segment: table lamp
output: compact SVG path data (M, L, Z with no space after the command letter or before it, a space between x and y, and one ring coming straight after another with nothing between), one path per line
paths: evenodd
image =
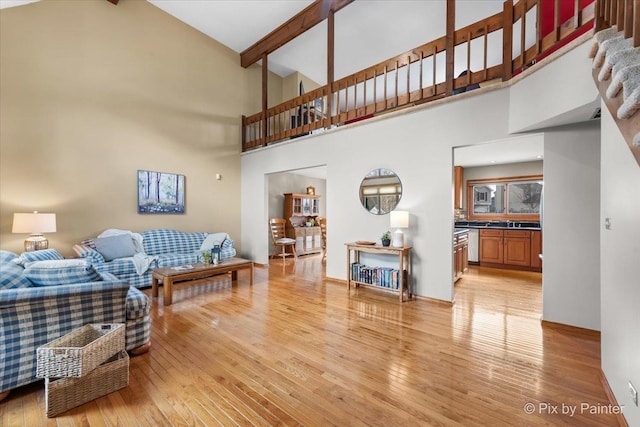
M12 231L12 233L29 233L30 237L25 240L24 245L25 251L34 251L48 248L48 241L42 234L46 232L56 232L56 214L52 213L39 213L35 211L32 213L14 213Z
M409 224L409 212L405 211L390 211L390 228L397 228L393 235L392 246L395 247L404 247L404 236L401 228L408 228Z

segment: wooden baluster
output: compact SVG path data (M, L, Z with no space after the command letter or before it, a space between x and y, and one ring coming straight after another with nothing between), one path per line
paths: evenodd
M625 4L624 13L624 38L631 38L633 35L633 0L626 0Z
M555 38L554 41L556 42L560 40L560 0L555 0L554 21L554 34Z
M349 108L349 80L347 79L345 83L345 114L346 112L345 120L348 120Z
M634 17L633 19L634 23L633 38L633 43L634 47L640 47L640 0L634 0Z
M538 0L536 6L536 50L535 54L536 58L540 53L542 48L541 23L542 17L541 8L542 0Z
M483 81L487 82L488 78L488 26L489 25L485 24L484 29L484 57L483 66L484 70L483 75Z
M432 57L433 59L433 67L432 71L433 75L433 79L432 83L433 89L432 96L435 96L437 91L436 76L436 71L437 73L436 66L436 58L437 50L435 45L434 44Z
M355 117L358 117L358 106L357 108L358 102L358 92L357 94L358 80L356 76L354 79L354 105Z
M365 72L364 79L364 83L363 81L364 87L364 99L363 103L364 111L364 115L368 114L367 113L367 106L368 108L367 101L367 76Z
M526 2L520 2L522 8L521 19L521 57L522 59L521 64L521 68L524 69L526 65L526 46L525 42L526 34Z
M467 37L467 67L466 65L467 72L466 76L467 78L467 82L466 86L469 86L471 83L471 71L470 67L471 61L471 32L468 32Z
M406 58L408 59L407 64L407 79L406 83L407 83L406 87L407 97L407 102L410 102L411 98L410 85L410 77L411 57L410 55Z
M395 70L394 87L394 91L395 95L394 99L395 99L393 108L398 106L398 98L399 86L398 81L399 67L399 63L397 59L395 62Z
M242 114L241 119L242 128L241 131L241 142L242 148L243 150L247 147L245 147L247 140L247 129L246 116Z
M387 66L385 63L384 70L384 110L386 110L387 106Z
M374 108L373 112L375 113L377 110L377 69L374 69L373 82L373 91L374 89L373 96L373 100Z
M419 59L420 57L419 68L419 99L421 100L423 97L423 69L424 53L422 49L420 51Z
M618 11L618 1L616 0L612 0L611 4L611 8L610 25L617 25Z

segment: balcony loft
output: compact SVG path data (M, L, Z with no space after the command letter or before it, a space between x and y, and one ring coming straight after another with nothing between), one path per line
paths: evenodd
M551 0L507 0L501 12L459 29L454 29L455 11L447 9L447 34L394 57L337 80L255 114L242 117L242 152L268 146L297 137L351 124L358 121L438 100L495 84L508 84L511 79L529 68L533 71L552 54L580 37L616 25L618 29L626 29L631 44L638 46L640 42L638 19L638 6L627 0ZM630 130L629 144L632 148L633 130ZM640 127L634 124L630 127L638 132ZM267 105L263 88L263 105Z

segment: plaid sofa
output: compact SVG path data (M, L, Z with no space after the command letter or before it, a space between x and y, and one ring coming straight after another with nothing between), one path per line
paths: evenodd
M132 350L150 342L150 299L142 292L110 274L100 273L102 281L52 286L34 286L25 281L19 270L24 268L10 261L18 255L5 251L0 251L0 266L3 286L0 290L0 369L0 393L39 380L35 377L36 369L36 349L45 344L86 324L95 323L126 323L126 350Z
M140 232L143 238L143 246L145 254L154 257L148 270L141 275L137 273L132 258L118 258L107 262L101 253L97 251L91 239L75 244L73 248L77 255L90 260L98 272L108 272L138 288L143 288L151 286L151 276L153 268L173 267L186 264L198 262L202 255L201 247L208 233L204 232L184 232L168 229L154 229ZM221 259L232 258L237 254L234 246L234 242L228 235L221 243Z

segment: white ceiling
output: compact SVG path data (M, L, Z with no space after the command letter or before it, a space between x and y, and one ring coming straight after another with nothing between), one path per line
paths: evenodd
M340 78L409 50L445 34L446 0L357 0L335 14L335 78ZM154 5L239 53L246 49L310 4L312 0L219 0L213 1L191 0L146 0ZM327 25L326 20L268 56L270 70L284 77L297 70L319 84L326 84ZM456 0L456 27L461 27L501 11L503 0Z
M335 75L337 79L365 68L444 35L445 31L446 0L357 0L338 12L335 17ZM246 49L314 1L306 0L146 0L157 7L239 53ZM294 71L298 71L320 84L326 84L326 20L268 56L269 69L284 77ZM472 149L473 159L464 160L466 166L472 166L473 161L481 164L518 162L533 160L542 153L541 147L527 147L524 143L516 149L492 149L493 144L486 144ZM456 0L456 29L464 26L502 10L502 0ZM39 0L0 0L0 9L31 3ZM325 168L307 171L313 175L322 174ZM463 162L459 154L456 161Z

